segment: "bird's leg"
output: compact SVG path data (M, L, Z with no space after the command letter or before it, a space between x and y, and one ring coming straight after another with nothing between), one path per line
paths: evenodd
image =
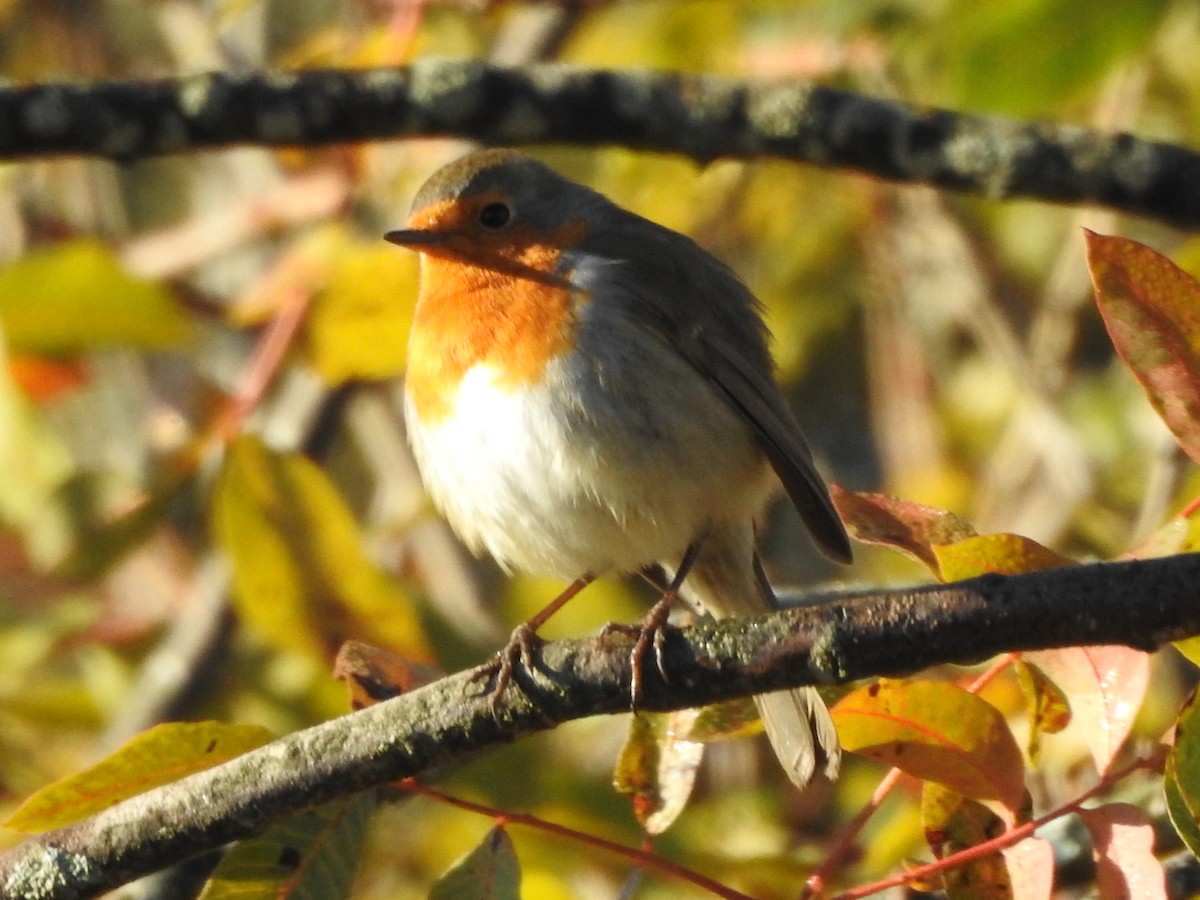
M664 680L669 680L665 668L664 652L666 629L671 609L677 598L683 582L698 557L702 541L697 540L689 545L674 576L660 598L649 611L640 626L632 627L611 624L606 626L602 634L616 631L637 636L631 654L631 708L636 711L642 692L642 669L646 653L653 646L657 667ZM661 588L661 582L647 576L654 586Z
M594 575L585 574L573 582L554 599L528 620L515 628L504 647L489 661L480 666L471 676L474 681L488 680L492 682L491 699L494 711L512 679L513 673L518 663L528 671L533 667L533 651L542 642L537 630L568 602L594 580Z

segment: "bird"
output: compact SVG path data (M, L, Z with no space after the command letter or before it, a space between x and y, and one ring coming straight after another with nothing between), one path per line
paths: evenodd
M570 581L573 586L526 625L521 641L594 577L658 569L670 586L648 619L634 654L659 641L673 595L715 618L760 614L778 606L756 552L754 520L781 482L817 547L836 562L851 562L850 541L777 382L760 303L733 270L684 235L631 212L527 155L507 148L471 152L435 171L416 193L405 227L386 233L385 240L420 253L420 275L407 352L403 410L408 438L430 499L471 551L490 554L503 568ZM818 770L836 778L841 754L831 716L814 689L804 687L755 697L769 740L790 780L803 788Z

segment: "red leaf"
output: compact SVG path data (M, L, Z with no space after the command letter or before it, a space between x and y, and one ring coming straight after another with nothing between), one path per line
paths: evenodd
M888 546L905 553L930 568L936 575L940 575L939 563L931 547L955 542L976 535L971 525L952 512L876 493L863 493L848 491L835 485L831 487L832 498L839 514L851 530L855 538L865 543Z
M1135 241L1086 231L1087 252L1098 308L1118 353L1146 391L1150 401L1190 458L1200 463L1200 283L1161 254Z
M1154 830L1149 820L1135 805L1114 803L1091 809L1081 809L1077 813L1093 836L1093 855L1096 861L1096 877L1100 900L1166 900L1165 874L1161 864L1153 854Z
M1148 654L1122 645L1079 648L1069 648L1025 654L1027 659L1042 668L1070 698L1071 709L1100 773L1106 772L1127 736L1145 695L1150 673Z

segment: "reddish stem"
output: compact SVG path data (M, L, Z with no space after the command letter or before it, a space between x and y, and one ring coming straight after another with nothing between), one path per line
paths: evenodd
M502 824L520 824L623 857L646 869L679 879L727 900L754 900L750 897L682 866L671 862L644 850L633 848L542 819L532 814L500 810L450 795L410 779L399 783L399 788L429 797L455 807L489 817Z

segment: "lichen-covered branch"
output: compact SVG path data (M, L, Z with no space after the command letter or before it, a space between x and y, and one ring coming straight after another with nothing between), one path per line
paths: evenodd
M491 144L522 145L551 143L604 144L687 155L696 159L774 157L863 173L892 181L928 184L998 199L1028 198L1068 204L1096 204L1189 228L1200 227L1200 155L1183 147L1061 124L1039 124L916 106L824 87L803 80L759 82L665 72L593 70L546 64L509 69L471 61L424 60L404 68L353 71L309 70L295 73L211 74L152 82L37 85L0 89L0 160L80 154L123 161L237 145L290 146L434 136L459 136Z
M261 831L274 821L327 800L423 772L481 750L577 718L627 710L631 642L615 636L548 643L536 655L532 672L518 674L494 711L485 687L461 672L400 697L286 737L225 764L130 799L77 824L37 836L0 856L0 897L42 900L90 896L186 857ZM957 584L821 598L823 602L757 618L709 623L667 633L664 679L651 664L644 669L643 707L650 710L683 708L790 686L848 681L874 675L899 674L941 663L973 662L1001 652L1089 644L1123 643L1145 649L1200 632L1200 553L1155 560L1079 566L1020 576L988 576Z

